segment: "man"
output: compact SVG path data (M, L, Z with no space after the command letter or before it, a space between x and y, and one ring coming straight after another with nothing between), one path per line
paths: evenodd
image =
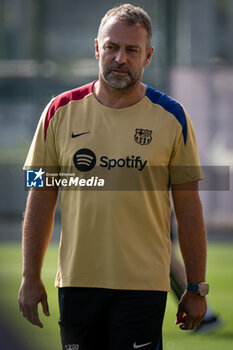
M96 57L99 62L99 80L80 88L62 94L51 101L43 113L24 167L52 167L58 170L63 166L73 167L78 174L87 173L92 169L105 170L111 180L114 174L129 170L140 175L143 183L146 172L156 178L155 166L164 174L158 181L158 190L127 190L117 191L115 187L109 191L60 191L62 229L56 285L59 289L60 324L63 349L91 350L96 348L116 350L139 349L162 349L162 325L169 282L170 258L170 212L169 187L171 183L174 205L179 226L179 238L186 269L188 287L179 304L176 323L183 329L191 329L199 324L206 311L205 295L207 291L205 282L206 241L197 181L202 178L192 124L184 109L174 100L142 83L143 69L150 63L154 49L151 44L151 22L149 16L140 8L127 4L109 10L101 22L97 40L95 41ZM44 314L49 315L46 292L40 276L43 258L52 233L53 221L57 198L57 190L52 191L44 190L30 190L23 228L23 277L19 295L20 312L33 324L42 327L36 307L41 303Z

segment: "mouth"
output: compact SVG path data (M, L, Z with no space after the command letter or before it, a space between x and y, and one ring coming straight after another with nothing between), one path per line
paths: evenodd
M123 75L128 75L128 72L126 71L116 69L112 69L112 71L114 74Z

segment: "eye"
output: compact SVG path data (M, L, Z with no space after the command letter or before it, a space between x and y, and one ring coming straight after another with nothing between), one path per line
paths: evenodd
M112 51L116 50L116 46L112 44L109 44L105 45L104 49L107 51Z
M137 53L138 51L138 49L136 48L128 48L128 51L131 53Z

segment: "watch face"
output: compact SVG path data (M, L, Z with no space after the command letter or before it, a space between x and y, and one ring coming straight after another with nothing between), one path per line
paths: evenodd
M202 296L204 296L208 294L209 290L209 284L205 282L201 283L200 282L199 289L199 294Z

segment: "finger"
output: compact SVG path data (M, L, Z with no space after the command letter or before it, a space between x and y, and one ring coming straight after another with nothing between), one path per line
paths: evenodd
M46 294L41 301L42 310L45 316L48 316L46 317L50 316L48 303Z
M179 328L182 330L190 330L194 328L194 325L192 321L189 321L185 320L185 322L180 324Z
M176 324L179 324L182 316L183 312L180 308L179 306L178 309L176 316Z
M23 305L21 295L21 291L19 291L18 298L18 303L19 309L22 314L23 311Z
M190 330L194 328L195 323L192 317L188 316L186 318L185 316L184 322L180 325L180 329L185 330Z
M40 327L38 328L43 328L43 324L41 322L39 318L38 312L36 311L37 312L32 312L29 316L28 321L34 325Z
M183 322L183 320L186 314L185 313L183 310L184 309L178 308L178 311L176 317L176 324L178 324L182 322Z
M179 326L180 329L185 330L187 326L188 322L187 321L187 314L185 313L184 312L180 319Z
M200 324L204 317L203 314L198 313L194 313L193 315L192 313L192 317L190 314L190 319L192 322L192 326L191 330L192 329L196 327ZM189 326L190 328L190 325Z
M22 306L20 300L18 300L18 304L20 312L22 313L23 309L22 311Z
M194 328L198 326L202 321L204 317L202 317L198 318L198 319L194 321Z
M23 315L28 321L34 325L39 326L37 327L43 328L43 324L41 322L39 318L37 307L37 305L33 306L24 306L23 309Z

